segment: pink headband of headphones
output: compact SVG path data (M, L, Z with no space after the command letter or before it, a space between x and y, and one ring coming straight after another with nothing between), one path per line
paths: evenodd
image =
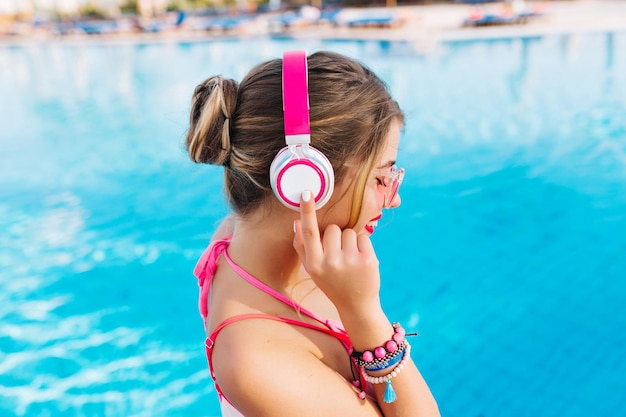
M282 82L283 98L284 126L287 145L304 144L310 143L310 131L309 108L307 67L307 60L305 51L292 51L284 53L283 60L283 78Z

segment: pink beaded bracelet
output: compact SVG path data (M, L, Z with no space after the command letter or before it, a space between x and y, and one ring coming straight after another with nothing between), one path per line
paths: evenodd
M388 361L395 355L397 351L402 349L406 333L403 327L399 323L395 322L392 325L394 332L391 339L386 342L381 346L379 346L374 349L361 352L353 352L353 355L356 359L359 366L366 367L371 364L375 365L376 363Z
M390 351L386 351L386 354L382 357L375 357L374 359L367 361L364 360L361 355L357 355L356 358L357 365L364 368L368 370L380 370L384 369L386 364L390 365L399 361L399 357L403 352L405 348L405 342L399 344L396 349Z

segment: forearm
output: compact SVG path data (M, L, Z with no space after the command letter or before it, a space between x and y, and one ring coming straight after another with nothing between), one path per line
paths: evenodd
M439 416L438 407L427 384L409 355L406 359L406 363L396 376L391 379L392 387L396 394L396 400L387 404L384 400L384 394L387 383L373 384L379 406L385 417L398 416L433 417ZM394 332L392 324L379 306L373 306L360 309L360 312L345 313L341 314L342 321L349 335L355 350L361 352L373 349L378 346L382 346L390 339ZM370 373L375 376L383 376L389 373L394 369L389 369Z

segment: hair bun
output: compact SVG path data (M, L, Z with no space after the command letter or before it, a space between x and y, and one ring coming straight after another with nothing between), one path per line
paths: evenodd
M231 79L226 79L219 75L207 79L196 87L193 95L190 116L190 125L186 139L186 146L191 160L197 163L205 163L217 165L227 165L230 157L231 149L230 137L231 117L235 110L237 101L238 87L237 82Z

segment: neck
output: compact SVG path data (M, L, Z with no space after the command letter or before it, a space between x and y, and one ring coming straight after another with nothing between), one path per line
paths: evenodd
M232 259L245 270L266 284L280 291L291 288L303 278L300 260L293 246L293 222L297 217L298 213L287 209L280 210L273 208L270 214L264 213L261 209L243 218L238 218L228 251Z

